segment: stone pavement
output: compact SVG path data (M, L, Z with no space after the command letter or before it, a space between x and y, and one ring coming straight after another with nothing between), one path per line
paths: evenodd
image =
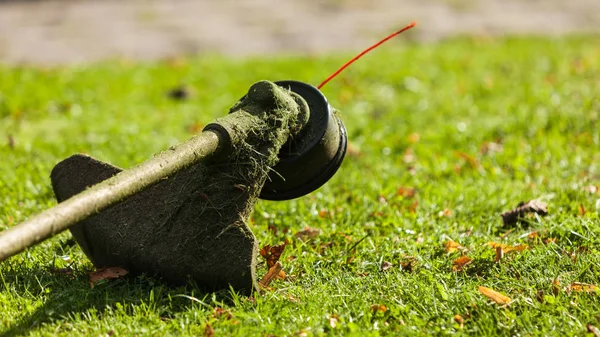
M177 55L214 52L237 56L256 54L293 53L315 54L338 50L357 51L413 20L420 24L404 38L428 41L463 33L478 35L498 35L510 33L557 34L592 31L600 32L600 0L36 0L0 0L0 62L12 64L24 63L53 64L85 62L114 57L124 57L138 59L154 59Z

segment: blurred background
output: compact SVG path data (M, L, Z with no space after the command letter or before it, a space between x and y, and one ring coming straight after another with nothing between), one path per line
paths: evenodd
M600 0L128 0L0 0L0 63L60 64L87 62L109 58L156 59L179 55L218 53L234 56L259 55L285 53L319 54L337 50L357 51L415 19L420 25L405 37L422 41L433 41L461 34L487 37L513 33L555 35L577 32L600 31Z

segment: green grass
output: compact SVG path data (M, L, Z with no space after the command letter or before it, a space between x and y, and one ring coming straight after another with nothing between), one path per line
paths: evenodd
M251 226L261 245L292 241L281 258L289 280L272 283L273 290L247 298L228 291L205 293L192 285L173 289L151 278L141 277L107 282L90 289L86 272L94 268L66 232L0 264L0 336L29 335L134 336L203 335L208 323L217 336L318 335L372 336L385 335L585 335L587 323L599 326L600 294L564 291L571 282L600 283L600 255L599 196L585 187L600 184L600 36L570 37L562 39L527 38L481 39L456 39L434 44L386 46L366 57L322 90L333 106L341 110L353 150L335 177L326 186L306 197L286 202L258 202ZM346 54L317 57L293 57L230 59L213 56L148 63L117 61L65 68L0 67L0 230L6 229L55 204L48 175L54 164L73 153L84 152L122 167L131 167L167 147L190 137L194 130L220 116L259 79L295 79L317 84L350 56ZM499 214L535 197L549 203L549 216L531 217L513 227L504 227ZM452 271L452 263L461 253L446 253L443 243L451 239L464 245L473 261L464 271ZM488 243L527 244L531 249L508 255L499 263L494 263L495 253ZM193 88L196 94L186 102L175 102L164 95L167 90L182 83ZM499 306L478 293L480 284L512 297L511 305ZM319 236L305 243L293 236L307 226L322 230ZM413 198L398 196L399 187L415 187L418 192ZM52 273L52 268L64 267L72 262L73 276ZM212 317L217 306L230 311L233 318ZM553 279L560 281L561 291L553 295ZM413 270L404 270L401 264L413 259ZM392 268L382 273L382 262L392 262ZM464 317L464 327L454 321L454 314ZM373 313L372 305L384 305L386 310ZM533 230L540 234L535 240L527 237ZM543 238L556 238L555 243L544 243Z

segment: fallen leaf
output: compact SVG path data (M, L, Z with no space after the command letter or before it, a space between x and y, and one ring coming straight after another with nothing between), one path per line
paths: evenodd
M502 247L496 247L496 251L495 262L500 262L502 259L504 255L504 251L503 251Z
M519 244L521 245L509 246L503 248L503 249L505 253L513 252L514 251L521 252L530 248L528 246L524 244Z
M383 313L387 311L387 307L384 305L375 304L371 306L371 309L374 313L381 312Z
M559 278L554 278L552 282L552 291L554 296L557 296L559 294L560 290L560 283L558 279Z
M535 213L541 215L548 215L547 204L538 200L534 199L526 203L520 203L515 209L501 213L501 216L505 225L512 225L517 223L518 219L524 215L530 213Z
M584 204L580 204L578 209L579 211L579 215L581 216L585 216L586 212L586 210L584 206L582 205Z
M267 288L274 278L276 278L282 270L282 266L281 262L277 261L274 266L272 266L259 282L259 285L263 287L263 288Z
M536 293L536 298L540 303L544 303L544 294L543 290L538 290L537 295Z
M260 255L266 259L267 269L273 267L280 258L285 249L286 245L287 245L287 241L282 244L274 246L269 245L265 245L264 247L260 249Z
M600 291L600 289L598 286L591 284L576 282L574 282L568 286L567 290L569 293L572 292L576 292L595 293L599 291Z
M406 256L402 262L400 263L401 269L410 273L412 272L415 265L417 261L415 257L410 256Z
M480 293L492 300L498 304L508 304L512 301L511 300L510 298L492 289L483 286L479 286L478 289Z
M272 233L272 235L276 236L278 233L278 227L276 225L272 224L268 224L267 228L268 232Z
M459 250L463 250L465 248L458 243L452 240L449 240L444 243L445 249L447 253L451 253L455 252Z
M385 272L386 271L392 268L393 266L393 264L387 261L384 261L381 265L381 271Z
M282 269L276 277L277 279L281 280L285 280L287 277L287 275Z
M356 256L355 253L356 255L356 250L352 250L352 254L348 256L348 258L346 260L346 264L350 264L355 261Z
M233 316L231 312L231 311L224 309L220 307L215 307L212 314L213 318L218 319L222 317L226 320L228 320L232 318Z
M329 316L329 324L331 328L336 328L338 321L338 316L337 314L333 314Z
M318 212L318 216L321 218L330 218L332 216L331 212L325 209L323 209Z
M463 268L472 262L472 259L467 256L462 256L454 260L452 264L453 264L452 269L454 271L459 271L463 270Z
M416 194L416 190L415 188L407 187L399 187L396 192L397 196L401 196L407 198L413 198Z
M416 213L417 208L419 204L419 201L417 200L415 200L412 204L409 209L410 213Z
M312 228L308 226L304 228L304 230L297 232L294 236L299 239L303 241L307 241L306 240L315 238L320 235L321 230L314 228Z
M593 334L594 337L600 337L600 329L599 329L591 324L588 323L586 326L586 328L588 332Z
M128 274L128 271L120 267L104 267L97 270L93 272L88 272L89 278L90 287L94 289L94 285L100 281L104 280L117 279L122 277Z
M214 337L214 332L215 332L211 325L208 323L207 323L204 330L204 337Z
M493 248L496 249L501 248L505 254L508 253L516 251L521 252L529 248L527 245L523 244L513 246L492 242L487 243Z
M454 314L454 318L453 316L455 322L459 324L460 328L462 329L464 325L464 320L462 316L458 314L456 314L455 316Z
M468 163L471 168L478 168L479 166L479 161L474 157L466 153L462 152L455 152L455 155L464 160Z

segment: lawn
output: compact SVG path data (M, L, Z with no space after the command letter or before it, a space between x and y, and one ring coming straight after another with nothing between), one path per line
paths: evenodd
M572 36L564 38L458 38L433 44L395 42L368 55L322 89L345 123L350 141L349 152L338 174L324 187L303 198L282 202L258 201L250 224L261 245L289 242L280 260L288 277L272 283L270 289L247 298L230 291L206 293L191 285L175 289L147 276L107 281L90 288L87 272L94 268L66 232L0 264L0 336L30 335L131 336L197 335L294 336L464 335L584 335L600 326L600 294L593 285L600 285L600 36ZM257 80L293 79L318 84L352 55L334 54L316 57L282 56L239 59L209 55L152 62L114 60L91 65L48 68L0 65L0 230L6 229L55 204L48 174L57 162L74 153L83 152L122 167L130 167L202 130L202 126L222 115ZM548 204L548 215L529 214L516 224L504 225L500 214L534 198ZM510 298L510 303L498 304L478 291L482 285ZM174 100L165 93L182 85L190 92L188 100ZM507 245L497 250L489 243ZM257 273L267 273L263 262Z

